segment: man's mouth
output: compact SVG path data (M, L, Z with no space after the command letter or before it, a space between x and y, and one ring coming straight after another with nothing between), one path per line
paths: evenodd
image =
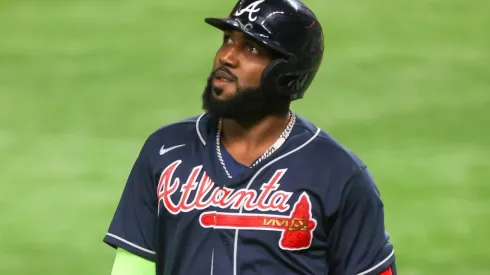
M227 72L223 70L218 70L214 75L214 81L217 83L227 83L234 82L235 80L235 78Z

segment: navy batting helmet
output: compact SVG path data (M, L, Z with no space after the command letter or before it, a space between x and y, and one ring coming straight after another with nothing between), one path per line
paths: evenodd
M228 18L206 18L205 22L222 30L237 30L243 32L266 47L279 54L280 58L275 58L265 69L262 76L262 87L266 89L272 89L287 96L292 100L301 99L313 80L319 68L322 61L324 45L322 28L313 12L301 2L297 0L240 0L235 6Z

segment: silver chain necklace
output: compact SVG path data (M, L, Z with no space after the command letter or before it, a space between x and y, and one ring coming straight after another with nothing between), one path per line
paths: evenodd
M290 110L290 116L288 124L275 143L266 150L250 167L254 167L255 166L267 158L275 152L280 147L281 147L290 134L295 123L296 119L296 115ZM222 119L219 119L217 128L216 141L216 147L217 157L229 179L233 178L228 171L224 162L221 152L221 139L222 123Z

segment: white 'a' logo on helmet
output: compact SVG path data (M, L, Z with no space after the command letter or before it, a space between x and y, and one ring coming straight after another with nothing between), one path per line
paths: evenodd
M259 0L250 4L245 8L240 10L235 13L235 16L239 16L245 13L246 12L248 12L248 17L249 21L254 21L258 18L256 17L258 16L252 17L253 13L259 12L260 10L261 9L257 7L258 5L265 1L266 0Z

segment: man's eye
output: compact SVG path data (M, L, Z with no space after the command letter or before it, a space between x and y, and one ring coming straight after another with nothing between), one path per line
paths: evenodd
M225 36L223 39L223 43L225 44L229 44L233 42L232 41L230 37L229 36Z
M248 50L254 54L259 54L259 52L257 48L253 46L249 46L248 49Z

